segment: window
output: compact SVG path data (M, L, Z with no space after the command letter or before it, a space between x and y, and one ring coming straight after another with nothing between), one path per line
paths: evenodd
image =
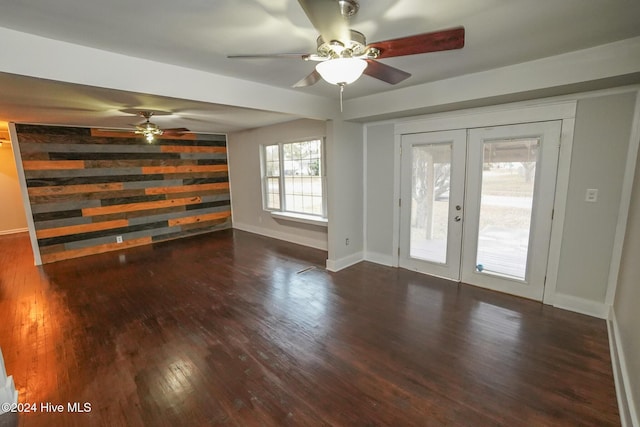
M264 206L266 210L325 217L324 177L323 145L320 139L306 141L268 145L263 146L262 158L263 178L263 196Z

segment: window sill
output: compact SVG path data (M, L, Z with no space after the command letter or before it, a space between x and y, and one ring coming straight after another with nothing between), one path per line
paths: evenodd
M272 217L285 220L302 223L324 227L328 227L328 222L327 218L318 217L318 216L309 215L294 213L286 212L270 211Z

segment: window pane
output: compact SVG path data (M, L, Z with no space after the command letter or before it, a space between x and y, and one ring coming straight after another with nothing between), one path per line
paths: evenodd
M278 145L271 145L269 146L265 146L265 156L266 176L280 176L279 167L279 149Z
M285 176L284 185L285 202L287 211L317 215L323 215L322 190L322 175L321 140L282 144L282 153L284 160L284 172Z
M266 178L266 209L280 209L280 197L279 178Z
M438 263L446 264L448 223L450 174L451 168L452 145L448 143L414 146L412 150L413 167L412 176L411 221L410 248L410 257Z
M478 271L503 275L524 280L526 273L535 179L539 140L526 139L484 142L480 220L476 265Z

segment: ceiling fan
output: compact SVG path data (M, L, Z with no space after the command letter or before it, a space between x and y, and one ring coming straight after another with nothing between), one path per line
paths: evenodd
M365 35L348 27L348 19L356 14L359 9L358 0L297 0L320 35L317 39L317 52L309 54L294 54L290 53L278 54L231 55L227 58L270 58L275 57L300 58L306 61L318 61L315 69L307 76L292 86L296 88L313 85L321 79L341 87L341 93L344 86L357 80L363 73L390 84L397 84L411 76L411 74L378 61L379 59L457 49L464 47L465 28L460 27L367 44Z
M123 132L132 133L138 135L143 135L148 143L152 143L155 139L156 136L165 135L180 135L190 131L186 128L180 128L162 129L156 124L150 121L150 119L154 114L159 115L171 114L167 112L157 111L135 111L136 114L145 119L143 123L135 125L136 130L131 130L115 131L118 132ZM109 131L113 133L113 130ZM122 110L128 112L128 111Z

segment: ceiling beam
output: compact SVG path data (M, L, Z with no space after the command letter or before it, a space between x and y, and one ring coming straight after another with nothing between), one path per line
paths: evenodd
M124 55L37 36L0 27L0 58L0 72L22 75L64 82L212 103L270 111L317 119L335 118L339 113L336 108L335 100L308 94L290 89L284 89L235 78L169 64Z
M343 119L362 122L403 117L539 98L624 85L640 83L640 36L604 45L514 65L413 86L377 94L345 100Z

